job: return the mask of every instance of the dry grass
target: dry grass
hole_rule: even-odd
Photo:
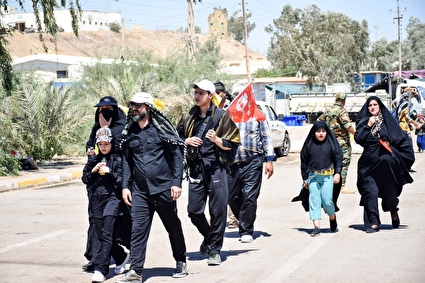
[[[44,34],[44,39],[48,49],[48,53],[51,54],[94,57],[99,55],[105,58],[120,57],[122,48],[127,48],[130,50],[135,50],[141,47],[145,49],[152,50],[154,54],[163,58],[172,51],[183,48],[186,43],[183,39],[185,35],[167,31],[149,31],[140,26],[136,26],[132,28],[125,30],[123,34],[110,31],[86,32],[80,32],[78,39],[73,33],[67,32],[59,33],[56,38],[49,35]],[[9,48],[13,59],[34,54],[44,53],[43,46],[39,39],[39,34],[35,33],[24,34],[20,32],[15,32],[12,38],[9,38]],[[244,60],[245,49],[243,45],[231,39],[218,39],[221,49],[221,54],[224,60],[228,61],[237,60]],[[209,34],[198,34],[198,40],[202,44],[209,38]],[[264,56],[256,52],[250,51],[251,58],[262,58],[265,60]]]

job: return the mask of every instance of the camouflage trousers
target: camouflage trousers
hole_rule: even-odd
[[[351,157],[352,149],[351,144],[348,143],[341,146],[342,154],[342,167],[341,178],[342,184],[345,184],[347,176],[348,168],[350,164],[352,158]]]

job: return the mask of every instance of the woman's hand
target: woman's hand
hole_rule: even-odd
[[[369,127],[371,127],[375,124],[376,120],[376,116],[371,116],[369,119],[368,123],[367,123]]]

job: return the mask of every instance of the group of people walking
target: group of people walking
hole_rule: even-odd
[[[393,228],[399,228],[400,222],[398,211],[399,197],[405,184],[413,182],[410,172],[415,159],[412,141],[410,137],[404,129],[409,124],[411,119],[396,119],[377,96],[370,96],[358,113],[355,130],[344,107],[346,97],[344,93],[337,93],[334,107],[325,111],[311,129],[301,151],[301,173],[303,181],[302,192],[293,201],[303,200],[304,209],[308,211],[314,227],[311,236],[315,237],[321,234],[320,221],[322,208],[329,217],[330,229],[333,232],[337,231],[337,225],[335,212],[339,210],[337,203],[338,195],[343,192],[341,186],[345,187],[346,174],[351,158],[350,133],[354,135],[355,142],[364,148],[358,162],[357,187],[361,196],[360,205],[364,207],[364,225],[367,233],[373,233],[379,231],[380,222],[378,198],[382,199],[382,211],[390,212]],[[347,188],[344,193],[352,193]]]
[[[235,123],[225,109],[232,98],[224,88],[224,84],[213,83],[206,79],[189,85],[194,91],[195,105],[183,116],[176,128],[163,113],[155,107],[154,99],[151,94],[144,92],[136,93],[128,103],[128,113],[121,109],[113,97],[103,97],[98,104],[93,129],[86,147],[88,161],[83,170],[82,180],[87,186],[89,205],[89,224],[87,246],[85,256],[90,262],[82,267],[86,271],[93,271],[92,282],[105,282],[109,269],[109,258],[113,258],[116,265],[115,274],[124,274],[126,262],[131,261],[130,270],[115,282],[141,282],[146,255],[146,248],[154,213],[157,212],[168,234],[176,267],[172,275],[176,278],[187,276],[189,268],[187,264],[185,240],[176,204],[182,192],[182,182],[186,164],[188,171],[188,216],[201,235],[199,253],[208,256],[207,265],[214,266],[221,264],[220,252],[222,248],[227,218],[227,207],[230,206],[239,224],[240,242],[252,243],[257,206],[257,200],[260,191],[264,157],[267,178],[273,174],[274,151],[267,122],[252,119],[246,123]],[[126,207],[131,209],[131,230],[121,223]],[[207,203],[209,214],[205,214]],[[220,91],[228,94],[219,96]],[[132,236],[124,236],[126,231]]]
[[[101,98],[96,107],[95,123],[86,146],[88,160],[83,170],[82,180],[87,185],[89,225],[85,256],[90,262],[82,267],[84,271],[93,271],[92,282],[104,282],[109,271],[110,257],[115,261],[115,274],[125,273],[126,263],[130,262],[130,270],[115,282],[141,282],[146,255],[147,244],[154,214],[158,214],[168,234],[176,267],[172,276],[178,278],[188,276],[189,269],[186,259],[186,248],[184,235],[176,204],[181,195],[185,169],[188,176],[188,216],[201,235],[199,253],[208,257],[207,264],[213,266],[222,264],[220,254],[223,244],[227,218],[228,204],[237,220],[241,244],[253,242],[254,225],[263,172],[270,178],[274,172],[273,163],[276,159],[271,139],[268,122],[254,117],[246,121],[234,121],[226,108],[234,96],[243,91],[243,87],[235,87],[233,97],[225,89],[223,83],[203,80],[189,84],[193,91],[195,105],[183,115],[176,127],[157,107],[151,94],[144,92],[137,93],[127,102],[128,108],[122,109],[114,98],[109,96]],[[329,218],[330,231],[337,232],[337,200],[340,193],[352,193],[345,187],[348,167],[351,159],[350,134],[354,134],[355,141],[364,148],[358,167],[357,187],[361,197],[360,205],[364,206],[364,221],[367,233],[379,231],[378,197],[382,198],[382,209],[391,213],[393,228],[399,228],[398,201],[403,185],[414,181],[408,173],[415,159],[411,142],[378,97],[369,97],[358,116],[355,129],[344,108],[345,94],[338,94],[334,108],[324,113],[312,127],[300,153],[304,195],[308,203],[305,207],[314,225],[311,236],[315,237],[321,234],[320,220],[322,207]],[[209,214],[205,214],[207,203]]]

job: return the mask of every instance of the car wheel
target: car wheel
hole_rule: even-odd
[[[279,157],[287,156],[289,154],[290,148],[290,138],[288,133],[285,133],[285,136],[281,147],[275,149],[276,155]]]

